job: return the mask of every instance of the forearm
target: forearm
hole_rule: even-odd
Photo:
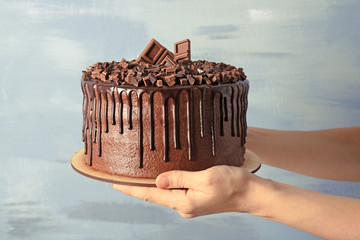
[[[279,222],[326,239],[360,239],[360,230],[359,226],[360,218],[360,200],[337,196],[330,195],[311,191],[291,186],[268,180],[261,179],[257,187],[258,189],[252,192],[262,192],[263,197],[259,198],[253,197],[255,206],[249,213],[259,216],[263,218]]]
[[[264,163],[277,167],[304,174],[317,177],[337,180],[360,181],[360,127],[323,130],[319,131],[283,131],[249,127],[246,147],[258,154]]]

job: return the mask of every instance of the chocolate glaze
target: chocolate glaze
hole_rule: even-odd
[[[211,138],[211,155],[216,158],[218,149],[217,144],[217,138],[225,136],[239,138],[242,149],[245,143],[246,129],[247,96],[249,85],[248,80],[227,84],[166,87],[161,88],[153,87],[138,87],[101,82],[96,80],[82,80],[81,85],[84,96],[83,103],[83,119],[82,138],[84,142],[87,162],[92,167],[95,150],[97,157],[101,158],[103,153],[102,134],[112,134],[109,125],[118,125],[118,133],[124,135],[124,105],[128,108],[126,113],[128,131],[135,131],[133,123],[133,111],[137,111],[137,126],[138,140],[136,149],[138,149],[138,169],[144,169],[144,135],[149,137],[148,144],[150,151],[156,151],[155,135],[159,135],[159,129],[155,127],[155,121],[162,121],[163,130],[162,139],[163,145],[162,161],[169,162],[173,161],[169,155],[170,149],[170,131],[172,131],[174,149],[187,149],[187,159],[193,161],[197,161],[193,156],[194,151],[199,152],[193,145],[195,131],[194,126],[194,104],[198,104],[199,116],[195,125],[200,127],[199,134],[201,139]],[[180,112],[181,96],[185,92],[186,94],[186,146],[182,146],[180,137],[181,133]],[[162,99],[162,119],[154,119],[154,94],[160,94]],[[154,170],[139,174],[135,170],[121,174],[139,177],[155,177],[159,173]],[[143,100],[148,101],[148,118],[144,119],[143,112]],[[169,101],[173,101],[172,108],[172,129],[169,129],[170,122],[169,109]],[[207,99],[211,99],[212,111],[206,111]],[[194,102],[194,93],[195,89],[200,92],[198,101]],[[149,123],[149,132],[144,133],[144,121]],[[227,133],[224,128],[224,122],[230,122],[230,129]],[[210,124],[210,136],[208,135],[207,124]],[[213,165],[220,164],[217,159]],[[122,100],[127,97],[126,105]],[[133,101],[137,103],[133,110]],[[116,109],[117,111],[118,123],[116,119]],[[241,160],[237,165],[243,165]],[[96,151],[92,146],[97,145]],[[119,173],[117,170],[112,173]],[[205,119],[212,119],[211,121]]]

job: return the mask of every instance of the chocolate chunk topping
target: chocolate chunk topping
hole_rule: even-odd
[[[183,61],[171,67],[168,67],[164,65],[153,65],[142,62],[128,61],[123,60],[120,62],[111,62],[107,63],[106,68],[97,69],[98,64],[88,67],[86,71],[83,71],[82,79],[86,81],[87,80],[96,79],[105,82],[114,82],[118,85],[124,85],[143,86],[147,87],[154,86],[160,87],[160,82],[157,80],[161,80],[162,86],[167,86],[182,85],[219,84],[231,83],[247,79],[242,68],[236,68],[230,65],[222,64],[222,67],[217,63],[202,60],[194,61]],[[230,70],[220,70],[222,69],[232,69]]]
[[[163,85],[163,81],[161,80],[157,80],[156,83],[157,88],[158,87],[162,87]]]
[[[172,53],[154,39],[153,38],[141,54],[137,60],[128,61],[123,59],[119,62],[99,62],[86,68],[82,75],[82,80],[87,81],[93,79],[108,83],[114,82],[118,85],[130,85],[138,87],[158,87],[180,85],[223,84],[246,80],[246,76],[241,68],[237,68],[228,64],[211,62],[202,60],[194,61],[190,61],[190,42],[188,39],[175,43],[175,54]]]

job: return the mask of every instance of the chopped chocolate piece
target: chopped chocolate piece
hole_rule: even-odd
[[[159,72],[161,73],[159,73],[154,76],[158,79],[163,79],[163,75],[164,77],[163,73]]]
[[[153,85],[156,81],[156,78],[154,74],[153,75],[152,73],[148,75],[151,82]]]
[[[191,68],[188,72],[189,74],[194,75],[198,75],[199,74],[196,70],[192,69]]]
[[[229,81],[232,83],[236,82],[237,77],[235,75],[231,74],[229,76]]]
[[[121,72],[121,80],[123,80],[124,81],[126,76],[125,72]]]
[[[165,49],[161,44],[154,39],[151,39],[151,40],[147,46],[141,54],[137,60],[138,62],[143,61],[151,64],[155,64],[162,54],[164,53]]]
[[[174,67],[169,67],[167,68],[166,69],[166,73],[167,75],[174,74],[176,70]]]
[[[205,75],[210,79],[212,79],[214,76],[214,74],[208,73]]]
[[[144,72],[144,70],[140,65],[136,65],[135,69],[136,67],[136,71],[140,72]]]
[[[150,81],[150,77],[149,76],[145,76],[143,79],[144,84],[145,86],[149,86],[153,83]]]
[[[172,81],[168,83],[167,83],[169,87],[170,85],[170,87],[176,84],[176,81]]]
[[[135,77],[130,77],[130,84],[136,86],[136,88],[139,84],[139,83]]]
[[[223,72],[221,74],[222,83],[229,83],[230,79],[228,74],[230,73],[227,71]]]
[[[203,76],[199,75],[196,75],[192,77],[195,79],[195,82],[197,85],[201,85],[202,84]]]
[[[211,85],[212,83],[207,77],[203,77],[204,82],[205,81],[207,85]]]
[[[175,74],[173,74],[169,76],[165,76],[164,78],[165,82],[174,81],[176,80]]]
[[[117,73],[113,73],[111,74],[110,74],[108,78],[110,78],[108,79],[114,81],[118,80],[119,74]]]
[[[211,73],[212,71],[210,67],[208,66],[204,66],[203,70],[207,73]]]
[[[91,75],[92,78],[96,78],[99,77],[100,73],[101,73],[101,69],[97,69],[93,71]]]
[[[120,65],[122,68],[127,69],[129,65],[127,62],[122,63],[124,62],[122,62]]]
[[[125,79],[126,82],[131,85],[135,85],[133,83],[136,81],[137,82],[135,77],[131,75],[127,75]]]
[[[142,80],[142,76],[138,75],[135,76],[137,77],[135,77],[138,82],[140,83]]]
[[[195,79],[190,75],[186,75],[186,78],[190,84],[191,85],[193,85],[195,83]]]
[[[128,68],[130,68],[130,69],[138,65],[136,62],[136,61],[133,60],[129,63]]]
[[[188,84],[188,80],[186,78],[182,78],[181,80],[180,78],[180,85],[183,85],[181,86],[186,85]]]
[[[120,73],[121,71],[121,69],[122,67],[118,65],[118,66],[115,67],[113,71],[115,73]]]
[[[176,79],[175,74],[173,74],[169,76],[165,76],[164,79],[168,86],[172,86],[176,84]]]
[[[176,84],[176,81],[172,80],[167,82],[166,82],[168,86],[172,86]]]
[[[105,81],[106,79],[106,75],[102,73],[99,75],[100,80]]]
[[[159,87],[163,87],[163,81],[161,80],[157,80],[156,82],[156,86]]]
[[[197,70],[199,74],[205,73],[204,72],[204,70],[198,68]]]
[[[211,80],[212,80],[213,83],[219,83],[221,79],[220,74],[218,73],[216,73]]]
[[[168,54],[160,63],[161,65],[168,66],[172,66],[176,65],[176,64],[173,57],[170,57]]]
[[[185,66],[181,64],[180,68],[181,66],[181,72],[182,70],[185,74],[187,72]]]
[[[161,68],[159,67],[153,67],[155,68],[150,68],[146,70],[149,72],[157,73],[160,72]]]
[[[185,76],[184,73],[184,71],[180,71],[176,73],[176,77],[181,78]]]
[[[175,43],[174,46],[174,58],[175,62],[179,63],[180,62],[185,60],[189,60],[191,59],[190,54],[190,40],[188,39],[186,39]]]
[[[102,64],[102,68],[107,68],[109,64],[107,63],[109,62],[103,62]]]
[[[101,69],[102,67],[102,63],[101,62],[97,62],[95,66],[96,66],[96,69]]]

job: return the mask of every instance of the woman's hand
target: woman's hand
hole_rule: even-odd
[[[149,202],[153,202],[176,210],[179,214],[185,218],[190,218],[205,215],[223,212],[254,212],[258,205],[258,200],[261,196],[256,197],[256,185],[261,179],[239,167],[221,166],[216,166],[206,170],[197,172],[179,171],[171,171],[159,175],[156,180],[156,188],[119,185],[114,185],[114,188],[128,195],[142,199]]]

